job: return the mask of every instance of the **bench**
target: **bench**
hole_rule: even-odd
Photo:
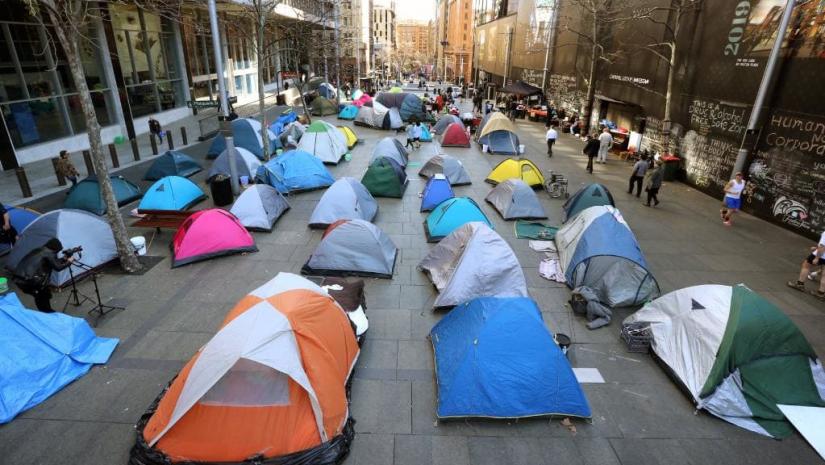
[[[194,211],[180,211],[158,210],[138,210],[138,214],[144,215],[132,224],[133,227],[156,228],[159,233],[161,228],[170,229],[178,229],[180,226]]]

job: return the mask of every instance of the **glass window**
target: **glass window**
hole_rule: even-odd
[[[184,104],[183,99],[183,94],[180,89],[181,85],[181,80],[173,80],[175,81],[158,82],[158,90],[160,101],[161,110],[166,110],[181,106]]]
[[[61,112],[62,97],[52,97],[1,105],[3,117],[15,147],[22,147],[72,135],[71,131]]]
[[[133,118],[145,116],[158,111],[157,106],[157,99],[155,93],[155,84],[132,86],[127,87],[127,94]]]
[[[253,82],[257,81],[255,80],[257,79],[253,79],[253,75],[249,74],[247,75],[246,76],[246,88],[248,93],[253,94],[255,93],[255,88]]]

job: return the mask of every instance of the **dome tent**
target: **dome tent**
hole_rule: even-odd
[[[585,285],[595,291],[602,303],[611,307],[633,306],[658,296],[659,292],[658,284],[649,270],[645,259],[635,237],[618,210],[608,206],[595,206],[584,210],[556,232],[555,240],[559,254],[559,262],[570,289]]]
[[[419,171],[419,175],[429,178],[436,174],[443,174],[449,180],[451,185],[467,185],[471,184],[471,180],[461,161],[451,156],[443,154],[439,154],[430,158]]]
[[[597,183],[592,183],[581,188],[568,199],[562,207],[565,216],[564,220],[565,222],[583,210],[593,206],[608,206],[615,207],[614,199],[610,192],[604,185]]]
[[[333,115],[338,113],[338,105],[333,101],[325,97],[319,96],[312,100],[311,105],[310,113],[314,116],[322,116]]]
[[[446,114],[441,116],[434,126],[432,132],[437,135],[443,134],[450,125],[454,123],[461,123],[463,126],[463,123],[459,117],[451,114]]]
[[[307,191],[324,188],[333,184],[335,180],[320,160],[309,153],[299,150],[291,150],[281,154],[258,168],[256,175],[258,182],[269,184],[283,194],[287,194]]]
[[[545,180],[539,168],[531,161],[527,159],[517,159],[509,158],[499,163],[484,180],[489,183],[495,185],[508,179],[520,179],[533,188],[540,187],[544,185]]]
[[[203,192],[198,186],[188,179],[180,176],[167,176],[155,182],[147,191],[138,206],[138,210],[163,210],[182,211],[207,198]]]
[[[318,86],[316,90],[321,97],[332,100],[336,98],[337,94],[336,90],[334,86],[327,82],[323,82]]]
[[[22,233],[27,226],[41,215],[39,212],[23,207],[14,207],[8,206],[6,208],[10,221],[11,225],[18,233]],[[0,256],[5,255],[11,248],[11,244],[3,242],[0,245]]]
[[[439,293],[433,305],[434,308],[449,307],[457,305],[477,297],[528,297],[526,281],[521,267],[511,248],[497,233],[483,222],[469,222],[457,228],[430,251],[424,259],[418,264],[417,269],[426,273]]]
[[[393,160],[386,157],[380,157],[370,164],[367,170],[362,178],[361,182],[374,197],[383,197],[402,198],[408,182],[404,169]]]
[[[352,149],[359,141],[358,137],[352,129],[348,127],[344,126],[338,126],[337,128],[341,133],[344,137],[348,149]]]
[[[107,209],[100,190],[99,180],[96,175],[92,175],[79,182],[69,190],[68,194],[62,208],[71,209],[78,209],[87,211],[99,215],[105,214]],[[122,176],[111,175],[110,178],[115,197],[118,207],[128,204],[142,197],[139,187],[132,183]]]
[[[278,463],[339,463],[347,454],[354,435],[348,400],[348,381],[359,353],[358,344],[346,313],[325,290],[302,277],[280,272],[275,278],[247,295],[230,311],[215,336],[199,350],[141,418],[137,426],[138,438],[131,452],[130,463],[144,465],[160,465],[172,463]]]
[[[354,120],[357,115],[358,111],[358,107],[350,104],[343,107],[338,114],[338,119],[349,120]]]
[[[542,416],[555,416],[591,418],[591,411],[582,389],[566,357],[545,325],[541,312],[533,300],[523,297],[497,298],[483,296],[458,305],[433,327],[430,336],[434,350],[438,397],[437,418],[481,417],[486,418],[516,418]]]
[[[361,94],[357,96],[353,93],[353,104],[360,108],[365,105],[374,103],[372,97],[368,94],[361,92]]]
[[[393,107],[388,109],[389,129],[398,129],[404,126],[403,122],[403,118],[402,118],[398,109]]]
[[[376,226],[365,220],[354,219],[352,220],[339,220],[328,227],[321,241],[302,269],[302,274],[318,275],[374,277],[391,279],[398,251],[391,239]]]
[[[434,174],[428,181],[422,194],[420,212],[430,211],[446,200],[454,198],[454,194],[451,187],[450,183],[443,174]]]
[[[522,181],[517,179],[509,179],[495,186],[485,199],[489,203],[501,214],[502,218],[506,220],[527,219],[539,219],[548,218],[534,191],[528,185]]]
[[[327,228],[330,224],[343,219],[361,219],[372,222],[378,211],[378,204],[363,184],[353,178],[345,177],[336,181],[326,191],[318,202],[310,217],[309,228],[320,229]]]
[[[110,226],[104,219],[82,210],[60,209],[43,214],[33,221],[20,233],[20,237],[6,258],[5,265],[12,272],[31,251],[42,246],[51,238],[58,238],[65,248],[83,246],[83,262],[94,269],[106,264],[118,257],[114,237]],[[71,277],[69,267],[63,270],[52,272],[49,281],[50,285],[58,288],[69,284]],[[73,264],[71,271],[77,279],[88,272]]]
[[[320,120],[316,120],[307,128],[298,145],[298,149],[302,150],[315,156],[325,163],[330,164],[338,164],[340,160],[348,151],[346,140],[344,136],[335,126]]]
[[[241,193],[233,205],[230,211],[248,231],[271,231],[274,224],[290,207],[285,198],[272,186],[261,184],[256,184],[249,187]]]
[[[243,148],[251,153],[260,160],[264,160],[263,145],[263,141],[261,135],[261,124],[258,120],[251,118],[240,118],[232,121],[231,125],[233,136],[233,146]],[[226,140],[222,134],[218,134],[214,139],[207,152],[207,158],[212,159],[217,157],[226,150]],[[267,129],[267,133],[270,141],[270,155],[281,147],[279,140],[271,130]]]
[[[196,211],[186,219],[177,230],[170,245],[172,252],[172,268],[189,264],[200,261],[222,256],[240,253],[254,252],[258,250],[252,237],[236,217],[224,210],[216,208]]]
[[[397,139],[390,137],[385,137],[380,140],[373,149],[370,161],[371,163],[382,157],[390,158],[402,167],[406,167],[408,160],[407,158],[409,153],[403,145]]]
[[[393,118],[391,121],[389,114],[389,109],[376,101],[363,105],[359,110],[354,121],[355,125],[365,126],[380,129],[396,129],[401,127],[401,123]]]
[[[470,139],[466,132],[463,124],[459,123],[451,123],[444,132],[441,139],[441,147],[459,147],[470,148]]]
[[[236,169],[238,177],[245,176],[252,180],[261,164],[260,160],[247,150],[241,147],[234,147]],[[230,158],[228,150],[224,150],[218,158],[214,160],[213,164],[207,175],[207,182],[211,182],[214,177],[218,175],[224,175],[229,177],[231,172],[230,165]]]
[[[736,286],[700,285],[677,290],[652,301],[625,320],[625,324],[648,325],[653,337],[651,347],[656,355],[668,368],[669,373],[691,397],[697,406],[724,420],[754,432],[776,438],[786,437],[794,432],[777,404],[825,407],[825,393],[821,383],[825,378],[825,371],[814,350],[794,322],[772,303],[740,283]]]
[[[439,204],[429,215],[424,223],[425,231],[428,242],[437,242],[448,235],[453,231],[463,225],[470,222],[482,222],[491,228],[493,228],[492,224],[476,203],[471,199],[467,197],[457,197],[445,201]]]
[[[409,121],[415,119],[419,121],[426,119],[421,99],[412,93],[401,92],[400,88],[398,92],[383,92],[379,94],[376,100],[381,104],[391,109],[394,108],[398,110],[400,118],[404,121]]]
[[[191,157],[179,151],[167,151],[162,155],[155,159],[142,179],[149,181],[156,181],[167,176],[174,176],[189,177],[203,170],[202,166]]]
[[[511,121],[501,112],[491,112],[489,118],[485,118],[483,125],[478,128],[478,144],[487,145],[490,153],[508,155],[517,155],[519,152],[519,139],[515,132],[515,129]]]

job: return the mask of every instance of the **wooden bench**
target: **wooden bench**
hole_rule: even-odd
[[[144,215],[132,224],[133,227],[156,228],[159,233],[161,228],[170,229],[178,229],[180,226],[194,211],[178,211],[156,210],[138,210],[138,214]]]

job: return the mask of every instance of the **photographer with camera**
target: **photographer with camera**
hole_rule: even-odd
[[[44,245],[29,252],[19,263],[14,272],[14,281],[23,292],[33,296],[37,309],[45,313],[52,313],[51,301],[52,295],[49,285],[50,278],[53,271],[60,271],[70,266],[76,260],[72,255],[83,250],[79,247],[62,251],[62,257],[57,256],[64,247],[57,238],[51,238]]]

